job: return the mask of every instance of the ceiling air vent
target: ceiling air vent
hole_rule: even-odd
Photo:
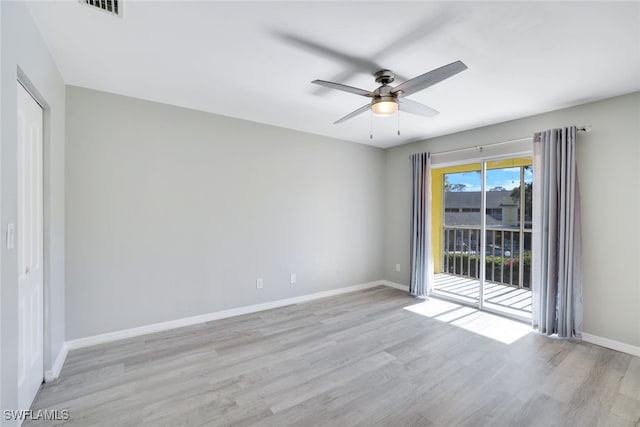
[[[103,11],[115,16],[122,16],[122,0],[80,0],[80,3],[84,4]]]

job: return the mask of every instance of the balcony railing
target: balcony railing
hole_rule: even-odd
[[[530,289],[531,279],[531,229],[486,228],[486,240],[482,236],[480,227],[464,226],[444,226],[443,262],[443,272],[464,277],[479,279],[480,275],[481,250],[484,244],[485,252],[485,280],[492,282],[519,288]]]

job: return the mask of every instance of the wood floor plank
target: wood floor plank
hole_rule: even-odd
[[[436,300],[421,302],[400,291],[383,286],[362,291],[119,341],[70,352],[59,380],[44,384],[31,409],[68,409],[71,418],[66,422],[25,421],[26,426],[387,426],[640,426],[640,358],[585,343],[553,339],[532,332],[512,342],[488,338],[509,333],[505,320],[454,304],[433,306],[434,317],[428,316],[429,310],[404,310],[418,304],[438,304]],[[495,287],[495,297],[512,304],[526,296],[528,291]],[[462,289],[474,283],[457,279],[454,285]]]

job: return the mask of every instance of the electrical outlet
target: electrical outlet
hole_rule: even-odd
[[[256,288],[258,289],[262,289],[263,287],[263,279],[261,278],[257,278],[256,283]]]
[[[290,278],[290,282],[291,284],[295,284],[297,280],[296,273],[291,273]]]
[[[395,270],[396,272],[400,272],[401,271],[401,267],[400,264],[396,264],[395,266]]]

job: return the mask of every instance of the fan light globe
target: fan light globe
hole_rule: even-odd
[[[398,104],[394,101],[379,101],[381,102],[374,103],[371,107],[373,114],[377,116],[389,116],[395,114],[398,109]]]

